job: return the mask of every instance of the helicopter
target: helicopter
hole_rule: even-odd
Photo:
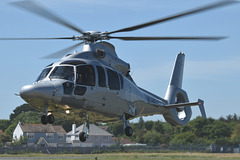
[[[45,58],[57,58],[64,54],[61,60],[46,66],[42,71],[34,83],[22,87],[19,93],[22,99],[35,108],[43,112],[41,119],[42,124],[53,124],[55,116],[78,121],[85,121],[84,129],[79,135],[79,140],[84,143],[89,136],[90,130],[89,124],[93,122],[104,122],[122,121],[124,131],[127,136],[131,136],[133,131],[128,121],[137,117],[153,115],[162,115],[167,122],[173,126],[184,125],[190,121],[192,115],[191,106],[199,106],[203,118],[207,118],[204,107],[204,101],[200,99],[194,102],[189,102],[188,93],[182,88],[185,54],[181,53],[177,55],[168,87],[164,99],[138,86],[134,81],[130,73],[130,64],[119,58],[114,46],[106,40],[116,39],[128,41],[155,40],[220,40],[227,37],[125,37],[109,36],[115,33],[128,32],[137,30],[164,22],[212,9],[235,3],[236,1],[232,0],[228,1],[222,1],[198,8],[163,18],[121,29],[109,32],[91,31],[86,32],[61,18],[45,8],[32,1],[19,1],[10,3],[13,5],[38,15],[80,33],[78,36],[47,38],[0,38],[0,40],[44,40],[67,39],[80,42],[69,47],[44,57]],[[81,46],[82,44],[84,49],[80,52],[74,52],[66,54],[69,51]]]

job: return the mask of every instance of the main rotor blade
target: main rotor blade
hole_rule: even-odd
[[[11,2],[13,5],[26,10],[33,13],[38,15],[55,22],[69,28],[74,30],[82,34],[85,33],[82,30],[76,27],[68,22],[57,16],[45,8],[44,8],[35,2],[31,1],[18,1],[16,2]]]
[[[129,41],[142,40],[220,40],[228,37],[116,37],[108,36],[108,38],[113,39],[117,39]]]
[[[109,35],[110,34],[121,32],[127,32],[132,31],[146,27],[157,24],[163,22],[178,18],[189,15],[197,13],[208,10],[223,6],[237,2],[238,1],[232,0],[225,0],[223,1],[222,1],[205,6],[195,9],[184,12],[178,14],[163,18],[156,20],[141,24],[125,28],[117,30],[110,32],[106,33]]]
[[[76,48],[84,43],[85,42],[81,42],[77,44],[71,46],[58,51],[54,53],[48,55],[44,57],[41,58],[43,59],[56,59],[61,57],[65,55],[63,54],[65,54],[70,51]]]
[[[0,40],[49,40],[64,39],[74,39],[74,37],[57,37],[55,38],[0,38]]]

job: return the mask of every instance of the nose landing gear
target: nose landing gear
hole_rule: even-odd
[[[54,123],[54,116],[52,114],[48,114],[48,105],[44,105],[44,112],[45,114],[41,116],[41,120],[42,124],[46,125],[47,123],[52,124]]]

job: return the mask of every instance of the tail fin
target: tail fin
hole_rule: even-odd
[[[172,104],[185,103],[189,102],[189,100],[187,94],[182,88],[183,73],[184,69],[184,64],[185,56],[183,53],[179,53],[177,56],[174,67],[172,73],[169,85],[165,96],[165,100],[167,100],[169,105]],[[176,108],[172,108],[168,110],[168,112],[163,115],[166,121],[171,124],[175,126],[178,125],[184,125],[190,120],[192,113],[192,111],[190,107],[180,107]]]
[[[180,52],[177,56],[174,67],[172,73],[169,85],[167,91],[165,95],[165,99],[167,100],[169,104],[173,104],[178,103],[181,101],[183,103],[188,101],[187,93],[183,90],[182,89],[182,82],[183,78],[184,64],[185,56],[184,54]],[[181,93],[182,95],[179,94]]]

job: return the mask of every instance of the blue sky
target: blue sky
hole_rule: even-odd
[[[164,97],[169,81],[174,61],[176,56],[180,51],[186,54],[183,88],[187,91],[190,100],[194,101],[201,97],[205,102],[205,107],[208,117],[218,118],[224,116],[235,113],[239,115],[240,68],[240,45],[239,41],[240,33],[240,3],[173,20],[149,27],[131,32],[114,34],[114,36],[228,36],[228,38],[220,41],[144,41],[132,42],[117,40],[108,41],[116,47],[117,54],[120,58],[131,64],[132,77],[139,86],[159,96]],[[218,2],[215,0],[172,0],[168,1],[162,0],[133,0],[129,1],[125,0],[53,0],[43,1],[37,0],[44,6],[85,31],[97,30],[102,32],[115,30],[146,22],[194,8],[214,2]],[[1,106],[0,119],[8,119],[11,112],[18,106],[25,102],[19,97],[13,94],[18,93],[23,85],[30,84],[34,82],[38,75],[45,66],[57,60],[51,60],[41,59],[41,57],[67,47],[76,43],[70,40],[54,40],[50,41],[0,41],[0,50],[1,54],[0,63],[1,76],[0,81],[0,94]],[[0,18],[1,24],[0,37],[57,37],[79,35],[76,32],[40,17],[15,7],[9,4],[10,0],[0,1]],[[193,107],[193,118],[201,114],[197,107]],[[162,119],[162,116],[147,117],[146,120],[154,119],[152,120]],[[81,47],[76,50],[80,51]]]

